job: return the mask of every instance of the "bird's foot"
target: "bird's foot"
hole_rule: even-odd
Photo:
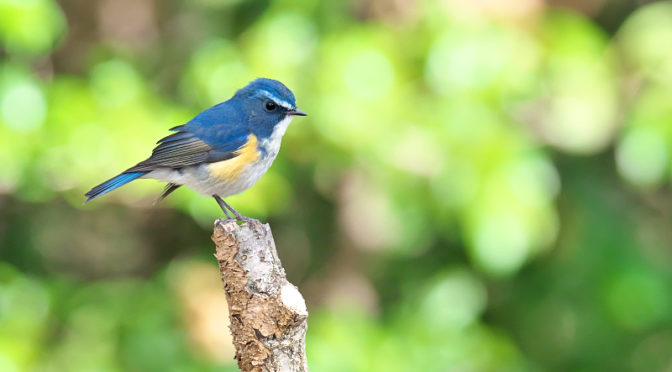
[[[240,220],[239,218],[238,221],[240,221],[244,223],[253,223],[258,220],[252,218],[246,217],[243,216]]]
[[[255,219],[244,216],[233,209],[231,209],[231,212],[234,214],[235,218],[236,221],[244,223],[246,223],[244,222],[251,223],[256,220]]]

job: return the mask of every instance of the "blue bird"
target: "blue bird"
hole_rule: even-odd
[[[269,168],[279,152],[282,138],[293,116],[306,116],[307,114],[297,108],[293,93],[279,81],[263,78],[258,78],[236,92],[232,98],[205,110],[185,124],[170,128],[174,133],[159,140],[150,157],[87,192],[85,204],[136,179],[147,178],[168,182],[158,200],[160,201],[182,185],[189,187],[201,194],[215,199],[227,217],[231,218],[227,209],[239,220],[246,219],[222,199],[242,192],[253,186]]]

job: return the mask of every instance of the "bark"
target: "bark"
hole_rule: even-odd
[[[278,257],[269,224],[262,225],[258,220],[251,220],[238,225],[235,221],[218,219],[215,223],[212,239],[216,245],[215,257],[217,258],[229,308],[230,327],[236,352],[235,358],[241,371],[245,372],[278,371],[308,371],[305,353],[305,337],[308,315],[304,299],[296,287],[287,281],[284,269]]]

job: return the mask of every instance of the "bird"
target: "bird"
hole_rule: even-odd
[[[205,196],[214,198],[228,219],[233,219],[229,212],[239,221],[249,220],[225,202],[223,198],[243,192],[255,184],[271,166],[279,151],[282,138],[294,116],[308,116],[305,112],[297,108],[294,94],[281,81],[265,78],[257,78],[239,90],[228,100],[206,109],[186,123],[169,129],[173,133],[159,140],[149,157],[112,178],[94,187],[85,194],[85,204],[137,179],[155,179],[167,183],[157,202],[162,200],[181,186],[186,186]]]

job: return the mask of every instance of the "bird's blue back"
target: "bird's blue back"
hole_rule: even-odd
[[[248,135],[251,133],[248,122],[248,116],[245,112],[244,106],[237,100],[233,98],[227,101],[206,109],[183,126],[177,127],[182,131],[192,134],[209,145],[215,150],[220,152],[235,151],[246,142]]]

